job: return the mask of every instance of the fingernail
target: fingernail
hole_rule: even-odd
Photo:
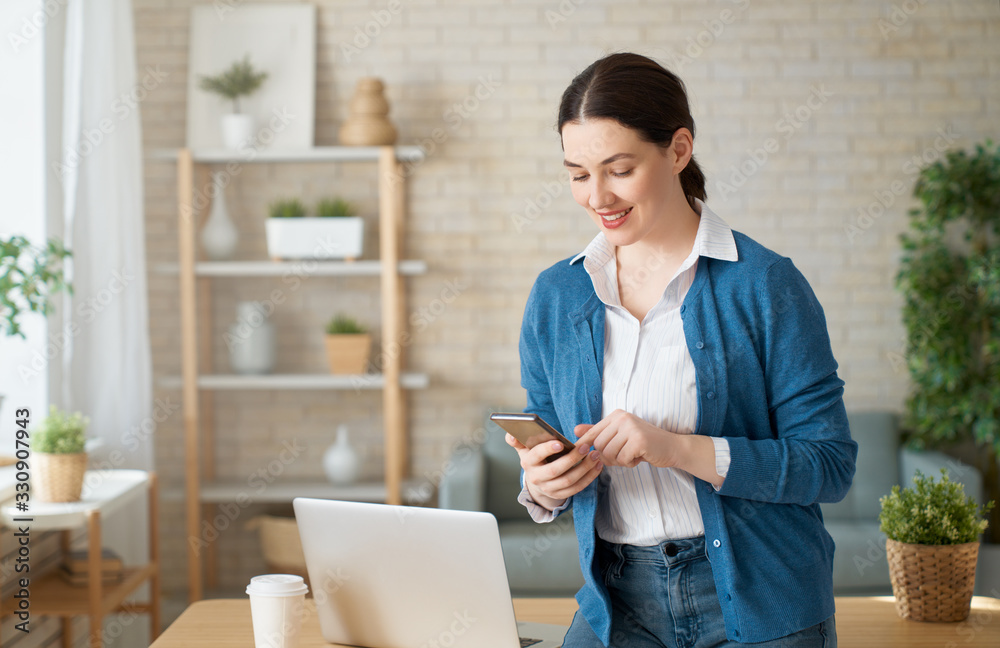
[[[589,452],[589,448],[586,446],[580,446],[577,451],[581,454],[586,454]]]
[[[562,446],[559,442],[555,441],[557,442],[552,442],[550,446],[553,450],[558,450],[562,448]]]
[[[599,454],[596,450],[590,453],[590,459],[593,461],[597,462],[599,459]]]

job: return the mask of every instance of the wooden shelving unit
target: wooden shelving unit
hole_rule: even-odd
[[[67,584],[56,572],[38,578],[30,573],[30,611],[33,616],[57,616],[62,618],[62,645],[66,648],[73,646],[72,616],[89,616],[89,644],[91,648],[102,647],[102,618],[121,608],[126,599],[144,583],[149,582],[150,601],[128,605],[128,611],[150,614],[152,639],[158,637],[160,621],[159,545],[158,540],[158,494],[156,474],[135,470],[107,470],[87,473],[80,501],[67,503],[32,503],[28,512],[20,512],[12,500],[0,505],[0,522],[10,530],[28,525],[32,534],[44,531],[60,531],[63,554],[70,550],[70,537],[73,530],[83,527],[87,529],[89,583],[85,587]],[[145,494],[149,497],[150,559],[146,564],[126,567],[122,580],[111,584],[103,584],[101,579],[102,519]],[[0,616],[12,615],[18,608],[18,600],[12,596],[4,599],[0,605]]]
[[[400,504],[407,500],[404,490],[409,461],[405,390],[427,388],[427,375],[402,372],[402,353],[388,351],[388,346],[402,337],[404,322],[404,288],[402,278],[427,272],[424,261],[400,259],[400,247],[405,201],[405,175],[401,163],[423,159],[423,150],[412,147],[319,147],[311,149],[244,153],[238,151],[185,149],[153,152],[152,159],[176,160],[178,185],[179,263],[160,265],[157,271],[178,274],[180,285],[181,348],[182,376],[163,379],[160,385],[182,388],[186,467],[186,526],[188,538],[200,538],[202,522],[213,514],[215,506],[240,495],[241,490],[215,479],[213,432],[205,412],[211,409],[214,390],[382,390],[385,458],[383,483],[335,487],[326,483],[278,481],[254,501],[289,501],[296,496],[320,496]],[[196,176],[206,172],[212,164],[250,164],[289,162],[331,163],[376,162],[378,170],[379,230],[379,259],[350,261],[253,261],[209,262],[198,259],[196,240],[198,216],[193,205]],[[368,276],[379,278],[382,315],[383,366],[380,374],[350,376],[299,374],[250,376],[213,373],[209,365],[211,356],[210,280],[220,277],[283,276],[291,272],[307,277]],[[194,542],[189,544],[189,597],[192,602],[203,598],[203,572],[206,566],[210,587],[215,584],[214,542],[203,555]]]

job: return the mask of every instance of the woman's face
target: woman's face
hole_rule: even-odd
[[[690,146],[678,155],[690,140],[675,135],[673,143],[666,149],[640,139],[635,131],[609,119],[593,119],[580,122],[568,122],[562,128],[562,138],[565,155],[564,163],[570,172],[572,194],[577,203],[584,207],[612,245],[620,246],[629,245],[648,237],[653,238],[670,227],[666,213],[669,205],[680,198],[686,206],[678,175],[690,157]],[[685,128],[677,133],[690,133]]]

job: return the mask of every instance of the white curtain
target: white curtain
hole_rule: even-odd
[[[64,62],[62,163],[56,172],[64,192],[64,221],[67,244],[73,250],[72,279],[74,291],[67,317],[67,341],[60,393],[52,399],[90,417],[89,436],[104,442],[91,456],[91,467],[152,469],[155,417],[152,405],[151,354],[149,338],[143,203],[143,176],[140,105],[148,90],[137,76],[131,0],[79,0],[67,4]],[[147,560],[148,536],[146,500],[108,517],[103,524],[104,545],[116,549],[129,563]],[[145,629],[146,621],[130,624],[116,645],[149,645],[133,633]]]

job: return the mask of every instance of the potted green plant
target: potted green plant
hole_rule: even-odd
[[[70,502],[79,500],[87,465],[86,440],[85,435],[89,420],[79,412],[67,413],[52,405],[49,414],[31,434],[32,464],[31,482],[32,486],[32,499],[41,502]]]
[[[974,586],[980,534],[989,526],[986,517],[994,502],[980,507],[972,497],[965,494],[962,484],[950,481],[946,470],[942,469],[940,482],[917,471],[912,488],[893,487],[891,494],[881,497],[880,529],[887,537],[886,549],[897,612],[901,617],[921,621],[960,622],[968,617]]]
[[[369,361],[372,343],[371,335],[366,327],[362,326],[356,319],[345,315],[335,315],[326,325],[325,345],[331,373],[338,374],[364,374]]]
[[[249,96],[258,90],[268,76],[267,72],[255,70],[248,55],[241,61],[236,61],[227,69],[214,76],[200,75],[199,86],[202,90],[217,94],[226,99],[232,101],[232,113],[222,116],[222,129],[223,141],[228,148],[237,149],[253,137],[253,119],[251,115],[240,113],[239,97]]]
[[[271,205],[266,225],[266,233],[269,257],[281,259],[353,259],[360,256],[363,248],[363,218],[357,216],[354,205],[340,198],[322,200],[316,205],[315,216],[308,216],[302,202],[297,199],[279,200]]]
[[[912,387],[905,406],[904,426],[909,444],[914,448],[937,447],[958,455],[977,466],[983,476],[985,500],[1000,501],[1000,271],[1000,147],[988,141],[971,151],[953,150],[920,171],[913,191],[921,206],[910,211],[910,230],[901,236],[903,254],[896,282],[904,297],[903,320],[907,335],[905,359]],[[982,555],[992,566],[983,573],[1000,579],[1000,511],[993,509]],[[1000,587],[1000,580],[994,580],[987,587]]]
[[[3,332],[5,336],[26,338],[19,322],[23,313],[32,312],[48,315],[52,312],[55,293],[64,290],[72,294],[72,287],[64,278],[63,261],[71,255],[58,238],[50,238],[44,247],[34,247],[26,237],[19,235],[0,237],[0,317],[3,321]],[[0,406],[4,398],[0,394]]]

